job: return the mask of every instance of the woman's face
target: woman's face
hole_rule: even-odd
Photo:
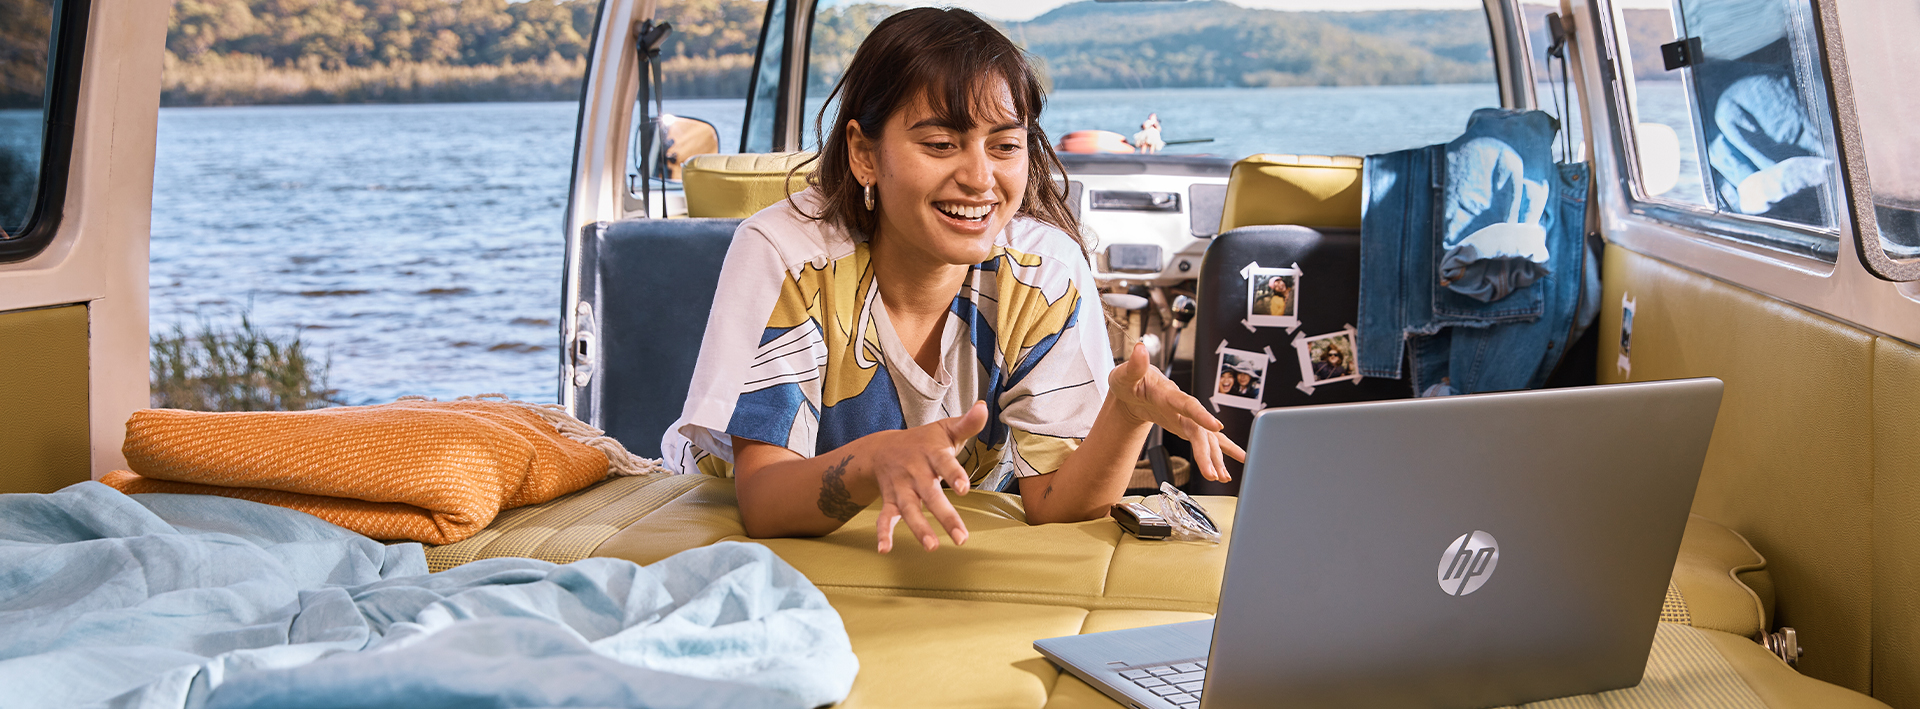
[[[1233,373],[1229,372],[1223,372],[1220,377],[1218,388],[1220,393],[1229,393],[1234,387],[1235,378]]]
[[[1244,387],[1248,386],[1251,383],[1252,379],[1251,375],[1244,373],[1237,373],[1236,376],[1239,386]]]
[[[1027,185],[1029,160],[1026,130],[1015,113],[1012,97],[1004,80],[984,82],[985,94],[976,97],[972,112],[976,125],[968,129],[942,124],[921,94],[889,118],[878,141],[863,135],[855,121],[849,123],[851,168],[862,185],[873,184],[880,238],[899,240],[888,247],[917,250],[936,262],[955,265],[979,263],[987,259],[995,238],[1021,208]]]

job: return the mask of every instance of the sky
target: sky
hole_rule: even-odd
[[[1290,11],[1364,11],[1408,9],[1480,10],[1483,6],[1481,0],[1227,0],[1243,7]],[[1030,19],[1074,0],[878,0],[882,2],[909,5],[948,5],[967,8],[997,19],[1013,21]],[[1623,7],[1670,7],[1670,0],[1616,0],[1615,5]],[[860,0],[822,0],[823,7],[850,3]],[[1559,5],[1558,0],[1522,0],[1528,4]]]

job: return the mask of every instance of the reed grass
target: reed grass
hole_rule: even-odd
[[[288,67],[251,54],[205,55],[189,62],[168,54],[163,65],[162,106],[207,106],[285,104],[473,102],[492,101],[576,101],[581,96],[585,59],[566,59],[555,54],[542,61],[475,66],[408,62],[328,69],[313,61]],[[731,54],[714,57],[672,57],[662,64],[666,95],[676,97],[745,96],[752,64],[751,55]]]
[[[339,391],[326,386],[331,361],[316,361],[297,332],[286,338],[275,337],[257,329],[246,312],[241,312],[238,328],[222,328],[204,319],[192,334],[177,322],[170,333],[151,337],[151,405],[155,407],[208,411],[289,411],[315,409],[344,404]]]

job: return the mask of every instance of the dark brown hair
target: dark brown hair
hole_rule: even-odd
[[[861,44],[819,115],[815,138],[822,147],[809,180],[823,194],[823,213],[808,217],[835,223],[859,235],[871,236],[877,230],[878,216],[864,207],[863,187],[851,173],[848,123],[856,120],[867,138],[878,141],[888,118],[924,91],[931,111],[944,123],[969,129],[977,125],[982,95],[992,77],[1004,80],[1012,97],[1017,120],[1028,132],[1029,175],[1020,213],[1065,231],[1086,251],[1079,225],[1052,175],[1066,173],[1037,120],[1045,102],[1042,80],[1024,52],[994,27],[967,10],[923,7],[904,10],[881,21]],[[837,118],[829,122],[825,112],[839,98]],[[831,128],[823,139],[818,132]]]

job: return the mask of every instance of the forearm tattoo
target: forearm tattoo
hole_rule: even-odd
[[[843,479],[852,456],[847,456],[838,463],[829,467],[823,475],[820,496],[817,503],[820,511],[828,517],[844,523],[858,514],[865,507],[854,502],[850,492]]]

